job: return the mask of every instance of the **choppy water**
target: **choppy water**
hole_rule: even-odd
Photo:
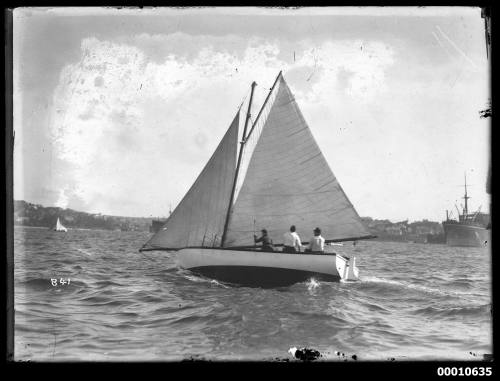
[[[138,248],[149,238],[149,233],[79,230],[57,233],[45,229],[15,227],[15,359],[37,361],[95,360],[100,361],[163,361],[199,358],[210,360],[269,360],[291,357],[287,352],[290,347],[311,347],[325,354],[324,359],[339,359],[335,351],[343,352],[347,358],[356,353],[357,360],[422,360],[435,359],[480,360],[483,353],[492,353],[491,253],[488,249],[454,248],[441,245],[364,241],[355,246],[338,247],[338,252],[356,256],[361,280],[353,283],[336,283],[311,281],[277,289],[231,287],[176,268],[175,253],[155,252],[138,253]],[[52,286],[51,279],[70,279],[69,284]]]

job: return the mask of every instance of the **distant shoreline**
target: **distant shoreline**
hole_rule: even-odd
[[[93,231],[103,231],[110,232],[108,231],[123,232],[130,232],[133,230],[127,231],[116,230],[108,229],[100,229],[94,228],[96,229],[88,228],[68,227],[67,226],[68,232],[72,230]],[[14,225],[14,228],[18,228],[39,229],[48,230],[52,230],[54,229],[42,226],[38,226],[20,225]],[[133,232],[141,232],[148,233],[148,231],[144,230],[137,230]]]

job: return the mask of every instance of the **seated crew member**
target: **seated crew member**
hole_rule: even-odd
[[[321,230],[317,227],[316,227],[313,232],[314,232],[314,236],[310,238],[309,243],[306,250],[308,252],[318,252],[322,253],[324,252],[324,248],[325,240],[321,235]]]
[[[255,243],[262,242],[262,251],[270,252],[274,252],[274,249],[272,241],[269,237],[266,229],[262,229],[261,231],[262,235],[259,239],[255,234],[254,237],[254,241]]]
[[[293,253],[300,252],[300,249],[302,245],[301,242],[299,235],[296,232],[296,226],[292,225],[289,232],[284,233],[284,245],[283,252],[289,253]]]

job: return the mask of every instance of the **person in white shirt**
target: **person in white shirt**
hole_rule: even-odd
[[[310,238],[308,248],[307,246],[307,251],[310,252],[324,252],[324,248],[325,240],[321,235],[321,231],[317,226],[314,230],[314,236]]]
[[[301,242],[299,235],[296,232],[296,228],[293,224],[290,228],[290,231],[285,233],[284,236],[284,245],[283,252],[292,253],[300,252],[300,249],[302,245]]]

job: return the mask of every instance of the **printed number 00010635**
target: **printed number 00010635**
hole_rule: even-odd
[[[490,367],[439,367],[437,370],[437,375],[440,376],[492,376],[492,368]]]

